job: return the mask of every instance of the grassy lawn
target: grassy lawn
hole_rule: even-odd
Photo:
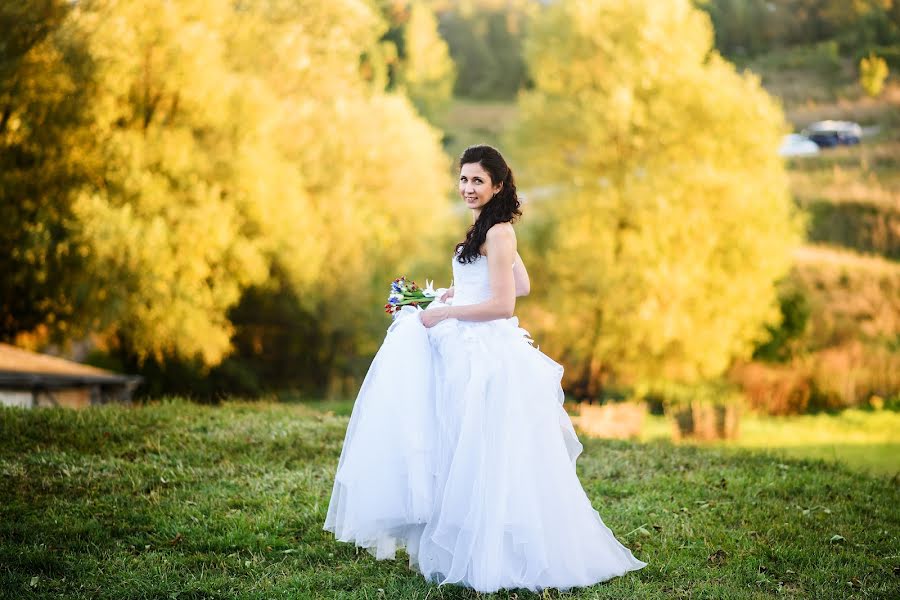
[[[172,399],[132,409],[113,406],[78,412],[60,409],[0,409],[0,598],[294,598],[478,598],[470,589],[432,586],[407,568],[404,558],[380,562],[346,544],[337,543],[321,529],[347,420],[345,403],[335,413],[299,404],[231,401],[215,408]],[[664,441],[632,443],[588,439],[577,467],[585,489],[610,528],[650,566],[636,573],[566,595],[550,590],[543,597],[590,598],[802,598],[896,598],[900,593],[900,489],[897,478],[871,476],[821,461],[795,460],[760,452],[672,445]],[[540,596],[520,591],[481,597],[530,598]]]
[[[875,411],[852,409],[835,414],[800,415],[783,417],[771,417],[748,414],[741,417],[739,439],[714,445],[726,449],[763,449],[785,457],[821,459],[830,462],[839,462],[854,469],[879,475],[900,476],[900,413],[889,411]],[[663,417],[649,416],[641,441],[666,440],[671,439],[671,424]]]

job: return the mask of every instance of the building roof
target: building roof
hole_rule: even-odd
[[[19,372],[102,376],[115,375],[110,371],[86,365],[54,356],[32,352],[11,345],[0,343],[0,371],[14,371]]]
[[[93,385],[136,385],[142,378],[129,376],[67,360],[62,358],[28,351],[11,345],[0,343],[0,386],[25,387],[59,387]]]

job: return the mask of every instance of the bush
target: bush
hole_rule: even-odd
[[[844,345],[856,340],[882,346],[900,334],[900,265],[876,256],[863,256],[855,253],[824,247],[807,246],[797,252],[791,278],[809,299],[811,307],[809,325],[803,340],[803,347],[811,352]]]
[[[859,65],[860,74],[859,77],[860,84],[864,90],[869,96],[876,97],[881,94],[884,84],[889,72],[887,64],[885,60],[871,53],[869,56],[860,60]]]
[[[812,387],[809,406],[810,410],[834,410],[852,407],[864,407],[869,405],[871,397],[892,398],[900,396],[900,354],[882,346],[876,346],[856,341],[836,347],[829,348],[807,357],[802,367],[810,373]]]
[[[879,205],[862,202],[835,202],[817,201],[811,203],[806,207],[810,217],[808,224],[808,237],[810,241],[834,244],[858,250],[862,252],[878,254],[895,260],[900,259],[900,210],[888,205]]]
[[[834,74],[841,68],[841,58],[837,42],[830,40],[815,44],[799,46],[786,49],[776,49],[755,59],[753,63],[767,71],[788,70],[814,71],[820,74],[829,76]]]
[[[796,262],[790,277],[782,285],[780,294],[784,319],[781,327],[770,330],[771,339],[756,349],[754,363],[736,363],[729,373],[729,379],[741,386],[752,408],[774,415],[797,414],[812,410],[830,410],[869,406],[873,397],[881,397],[888,406],[892,398],[900,397],[900,266],[885,259],[822,247],[806,246],[794,255]],[[777,361],[783,364],[763,363],[759,359]]]
[[[884,405],[891,407],[900,400],[900,353],[884,345],[866,344],[855,341],[798,357],[785,366],[753,362],[736,364],[729,373],[729,379],[741,387],[749,408],[771,415],[782,416],[809,412],[871,406],[873,398],[881,398]]]
[[[779,301],[782,318],[780,323],[776,326],[767,326],[770,338],[755,349],[753,355],[753,359],[771,362],[785,362],[791,359],[802,342],[802,337],[806,331],[811,309],[806,293],[790,280],[786,280],[779,291]]]
[[[749,408],[771,415],[783,415],[801,414],[807,411],[812,390],[811,377],[792,366],[762,364],[757,362],[736,365],[729,374],[733,381],[741,386]]]

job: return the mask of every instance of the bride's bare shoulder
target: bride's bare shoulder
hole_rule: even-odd
[[[489,247],[510,246],[514,250],[516,246],[516,237],[512,226],[508,221],[495,224],[489,228],[486,234],[486,239],[480,250],[481,254],[487,256]]]
[[[514,242],[516,238],[513,226],[508,222],[501,222],[493,225],[487,232],[486,236],[487,240],[495,240],[499,241],[504,240],[511,240]]]

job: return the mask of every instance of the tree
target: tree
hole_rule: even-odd
[[[860,84],[866,93],[872,97],[877,97],[883,89],[885,81],[889,72],[887,64],[884,59],[873,54],[868,55],[870,56],[861,59],[859,66],[860,71],[859,80]]]
[[[845,53],[855,55],[860,50],[881,45],[890,46],[900,42],[900,4],[895,0],[698,0],[696,4],[709,13],[715,26],[716,46],[726,56],[753,55],[795,45],[811,45],[828,40],[835,40]]]
[[[438,14],[441,34],[446,41],[460,76],[456,80],[455,94],[462,97],[485,99],[513,99],[519,88],[525,85],[527,76],[523,56],[522,43],[525,36],[525,24],[537,5],[529,0],[515,0],[500,2],[489,0],[480,0],[472,3],[438,3],[435,9]]]
[[[650,384],[664,380],[688,383],[718,377],[735,357],[747,357],[779,314],[775,283],[790,267],[790,252],[800,239],[800,227],[790,201],[785,171],[776,149],[786,128],[780,109],[752,75],[740,75],[712,49],[712,30],[707,16],[683,0],[664,3],[569,0],[552,4],[535,20],[525,53],[536,88],[520,96],[521,123],[514,140],[526,169],[523,177],[555,191],[553,200],[530,206],[530,221],[537,222],[542,246],[536,249],[547,285],[532,316],[548,347],[567,362],[567,385],[588,396],[609,380]]]
[[[302,5],[288,1],[234,3],[229,0],[152,1],[141,5],[103,0],[60,3],[33,1],[23,8],[3,7],[3,24],[18,34],[2,47],[0,100],[4,214],[21,230],[2,232],[0,240],[10,256],[0,280],[12,299],[4,305],[3,324],[6,339],[45,329],[54,339],[73,340],[89,334],[129,365],[179,363],[203,370],[220,363],[239,341],[239,350],[270,357],[284,336],[261,335],[256,325],[286,316],[307,319],[294,328],[322,346],[293,344],[316,358],[301,363],[318,374],[355,371],[342,357],[366,357],[384,330],[383,287],[417,256],[428,256],[446,200],[448,166],[436,131],[417,115],[408,98],[397,92],[385,92],[379,41],[387,26],[367,0],[350,0]],[[251,307],[274,311],[253,321]]]
[[[364,67],[365,76],[382,89],[402,93],[409,97],[419,113],[432,123],[440,123],[449,104],[456,75],[455,65],[450,56],[447,44],[438,31],[436,18],[429,5],[423,0],[378,0],[375,5],[385,24],[380,40],[367,54]]]
[[[438,33],[436,18],[429,8],[420,0],[411,5],[409,20],[404,29],[404,40],[405,64],[403,68],[403,82],[409,97],[422,115],[434,122],[446,108],[451,98],[456,77],[455,65],[450,57],[447,44]]]
[[[361,54],[375,61],[389,23],[364,2],[347,1],[317,4],[315,10],[290,2],[256,5],[244,14],[235,34],[231,54],[241,73],[259,79],[261,88],[276,90],[277,104],[271,112],[269,147],[289,164],[283,173],[258,179],[259,192],[252,195],[272,266],[272,278],[247,299],[264,306],[276,304],[264,295],[300,303],[297,307],[279,309],[282,314],[305,315],[306,322],[296,321],[291,330],[295,339],[289,349],[282,345],[282,334],[267,324],[272,314],[260,314],[255,320],[245,305],[240,311],[237,337],[244,342],[243,351],[267,355],[297,351],[291,357],[296,368],[289,375],[291,384],[315,385],[349,376],[360,376],[385,331],[385,316],[377,308],[383,305],[386,283],[410,267],[412,262],[443,251],[429,242],[447,226],[448,160],[441,149],[439,132],[418,116],[412,104],[399,90],[385,92],[378,80],[359,74]],[[246,158],[245,170],[258,173],[273,161],[265,154]]]
[[[75,211],[80,223],[79,240],[90,249],[93,276],[83,284],[90,291],[82,305],[103,308],[90,329],[104,333],[111,342],[139,355],[197,357],[205,364],[216,364],[228,353],[233,330],[226,315],[248,285],[263,281],[268,271],[260,243],[242,204],[255,179],[240,168],[243,157],[256,151],[262,110],[227,62],[222,32],[231,14],[230,1],[168,3],[161,1],[138,5],[97,0],[82,2],[72,25],[90,32],[90,50],[99,86],[90,101],[93,133],[104,161],[96,173],[97,183],[78,190]]]
[[[20,333],[51,323],[55,329],[65,331],[77,321],[73,296],[85,271],[84,249],[71,238],[77,223],[72,211],[73,189],[87,182],[100,157],[86,148],[90,141],[88,101],[93,90],[92,66],[84,35],[66,25],[73,6],[61,0],[22,2],[0,4],[0,28],[4,33],[4,43],[0,44],[0,222],[4,223],[0,231],[0,339],[11,342]]]
[[[726,55],[753,55],[765,50],[771,45],[772,40],[778,33],[777,29],[781,24],[782,14],[773,19],[772,3],[762,0],[706,0],[697,4],[710,14],[714,28],[717,48]]]

